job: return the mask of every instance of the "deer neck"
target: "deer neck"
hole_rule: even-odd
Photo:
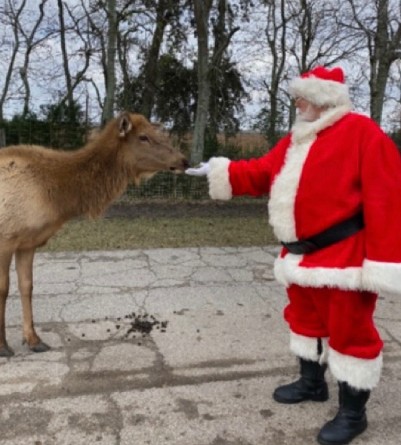
[[[92,144],[78,151],[73,158],[75,158],[71,165],[71,171],[69,187],[71,200],[66,205],[66,210],[70,216],[74,217],[83,215],[91,217],[96,217],[104,213],[108,206],[125,191],[130,179],[130,173],[126,168],[117,149],[110,147],[97,144]]]

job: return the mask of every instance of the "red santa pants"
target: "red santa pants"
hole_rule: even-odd
[[[362,291],[343,290],[335,288],[321,288],[303,287],[293,284],[287,290],[289,303],[284,310],[284,318],[288,323],[291,331],[302,336],[316,338],[328,338],[329,347],[342,355],[363,359],[374,359],[378,357],[383,347],[383,343],[374,323],[373,316],[378,294]]]

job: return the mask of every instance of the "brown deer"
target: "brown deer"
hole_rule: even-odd
[[[101,215],[114,200],[123,193],[130,182],[137,184],[159,171],[183,171],[189,166],[184,156],[172,147],[157,129],[141,115],[124,112],[118,117],[110,121],[103,130],[82,148],[71,152],[50,149],[38,146],[20,145],[0,149],[0,356],[6,357],[14,354],[6,340],[5,314],[9,285],[10,264],[14,255],[22,304],[23,320],[23,340],[33,352],[43,352],[50,349],[35,332],[32,309],[33,276],[32,272],[35,249],[45,244],[50,237],[55,234],[66,221],[79,216],[96,217]]]

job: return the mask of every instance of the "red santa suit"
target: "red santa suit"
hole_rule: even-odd
[[[357,389],[372,389],[379,381],[382,364],[382,342],[374,324],[373,317],[378,292],[401,292],[401,156],[392,140],[368,117],[352,112],[344,79],[325,79],[316,74],[295,80],[291,86],[291,92],[294,97],[300,95],[318,105],[330,105],[316,121],[296,123],[289,134],[264,156],[257,159],[234,161],[224,158],[213,158],[209,161],[210,171],[208,175],[210,197],[226,200],[238,195],[269,195],[269,220],[278,239],[287,243],[308,238],[363,211],[364,227],[356,233],[327,247],[302,255],[290,253],[284,246],[275,263],[274,271],[277,280],[287,288],[289,303],[283,314],[290,327],[290,348],[298,356],[307,360],[327,362],[332,373],[339,381],[345,381]],[[316,347],[318,337],[323,340],[323,351]]]

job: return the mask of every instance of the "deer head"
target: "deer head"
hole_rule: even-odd
[[[141,179],[147,179],[160,171],[182,172],[190,165],[184,156],[176,149],[172,147],[167,138],[158,125],[151,124],[145,117],[139,114],[132,114],[124,111],[117,119],[118,134],[126,162],[131,166],[134,173],[134,180],[137,184]]]

